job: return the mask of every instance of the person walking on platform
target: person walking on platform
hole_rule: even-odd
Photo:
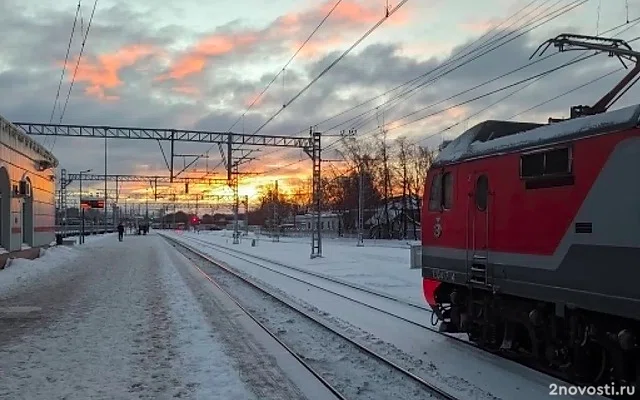
[[[124,227],[122,223],[120,222],[117,228],[118,230],[118,235],[119,241],[123,241],[124,229]]]

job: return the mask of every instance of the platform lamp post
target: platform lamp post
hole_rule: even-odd
[[[82,175],[90,173],[93,169],[87,169],[89,170],[80,171],[79,174],[80,197],[81,219],[81,231],[79,241],[80,245],[84,243],[85,225],[85,213],[84,208],[82,204]]]

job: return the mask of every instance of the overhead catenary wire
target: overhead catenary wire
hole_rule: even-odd
[[[624,26],[627,25],[624,29],[617,33],[614,37],[619,35],[627,31],[640,23],[640,17],[634,20],[633,24],[630,25],[626,24],[621,24],[607,30],[603,32],[600,36],[607,34]],[[425,110],[432,106],[427,106],[404,116],[392,122],[396,122],[409,116],[413,115],[418,112]],[[568,62],[571,63],[577,60],[580,61],[594,56],[598,53],[587,56],[577,56]],[[335,144],[340,141],[338,140],[333,143],[325,148],[326,149],[331,147]],[[512,71],[502,75],[503,77],[509,75],[516,71]],[[396,126],[392,129],[397,129],[401,126]],[[481,84],[477,86],[484,86],[484,84]],[[374,131],[376,130],[372,130],[366,134]],[[458,97],[455,95],[451,97]],[[403,124],[405,126],[409,124]],[[489,81],[493,81],[493,79]],[[447,109],[444,111],[448,111]],[[418,120],[414,121],[417,122]],[[558,53],[553,53],[556,54]],[[485,82],[488,83],[490,82]],[[463,91],[466,92],[468,91]]]
[[[58,86],[57,91],[51,113],[49,123],[52,124],[54,116],[56,107],[60,96],[61,88],[64,78],[68,62],[71,46],[72,44],[81,5],[81,0],[79,0],[77,6],[67,47],[64,63],[61,69],[61,73]]]
[[[515,20],[505,27],[501,27],[510,20],[513,19],[532,5],[540,0],[533,0],[524,6],[498,24],[492,27],[479,37],[469,43],[450,56],[449,60],[429,71],[399,85],[386,92],[372,98],[320,123],[324,123],[338,116],[383,97],[392,92],[407,86],[411,85],[433,73],[448,66],[481,49],[485,46],[500,39],[495,39],[500,33],[506,31],[515,24],[519,20]],[[521,21],[550,0],[545,0],[537,6],[520,17]],[[392,100],[386,102],[377,106],[373,109],[354,117],[356,120],[375,110],[377,112],[378,109]],[[391,99],[398,99],[407,92],[402,92]],[[355,123],[352,126],[353,129],[358,129]],[[475,48],[472,47],[477,44],[480,44]],[[501,28],[498,32],[493,32],[499,29],[497,28]],[[343,126],[343,122],[338,126]],[[465,53],[469,48],[472,48]],[[333,130],[333,127],[328,130]]]
[[[514,17],[523,12],[529,7],[539,0],[533,0],[497,25],[490,29],[482,35],[450,56],[450,60],[418,76],[395,87],[379,95],[373,97],[359,104],[326,119],[315,125],[321,125],[347,113],[372,102],[386,95],[410,85],[429,75],[458,61],[478,50],[479,49],[472,49],[464,54],[460,54],[476,44],[483,42],[483,38],[488,37],[485,42],[480,48],[500,41],[506,36],[496,39],[493,38],[501,33],[499,32],[490,37],[490,34]],[[346,121],[340,123],[327,129],[328,131],[333,130],[379,108],[375,106],[373,109],[360,114]],[[508,43],[508,42],[497,45],[484,52],[473,59],[465,61],[465,65],[484,55],[489,53],[499,48]],[[540,20],[539,15],[527,24],[523,25],[519,30],[523,29]],[[523,18],[527,16],[550,0],[546,0],[537,7],[525,14]],[[531,28],[527,29],[525,33],[530,31],[550,21],[548,20]],[[273,154],[283,150],[277,149],[266,154]],[[291,136],[306,132],[306,129],[295,133]],[[555,3],[551,8],[558,4],[561,0]],[[514,24],[509,24],[506,29]],[[579,2],[582,0],[577,0],[573,2]],[[565,13],[571,10],[566,10]],[[544,16],[552,15],[553,13]],[[562,10],[555,10],[557,12]]]
[[[424,119],[447,111],[451,109],[492,95],[527,82],[537,81],[547,76],[551,73],[568,66],[595,56],[598,53],[584,56],[578,56],[571,60],[557,67],[551,69],[544,72],[500,88],[452,106],[410,122],[392,128],[387,130],[397,129]],[[551,101],[566,95],[607,77],[618,71],[618,70],[605,74],[553,98],[531,108],[532,109],[536,108]],[[640,18],[635,18],[633,24],[629,25],[623,30],[617,33],[614,37],[619,35],[637,25],[640,24]],[[609,29],[600,34],[603,35],[620,28],[628,24],[624,23]],[[441,134],[443,132],[439,132],[420,139],[416,143],[424,141],[430,138]],[[325,150],[333,146],[343,139],[339,138],[328,146],[323,149]],[[377,131],[377,129],[373,129],[359,137],[361,138]],[[266,171],[262,173],[270,173],[282,169],[281,167]],[[513,93],[491,105],[493,106],[516,93]],[[630,43],[640,40],[640,38],[635,38],[626,42]],[[509,118],[512,118],[530,110],[526,110]],[[480,113],[479,112],[465,119],[466,120]],[[489,107],[485,107],[482,111],[486,111]],[[515,92],[518,92],[524,88],[521,88]],[[449,126],[445,131],[451,128]]]
[[[98,0],[94,0],[94,3],[86,31],[83,38],[80,51],[75,67],[74,72],[69,88],[66,98],[64,106],[61,113],[59,117],[59,123],[62,123],[69,101],[71,94],[75,81],[80,63],[85,47],[87,39],[89,35],[92,23],[96,8],[97,8]],[[51,151],[56,143],[55,139],[54,142]]]
[[[306,39],[298,48],[285,64],[266,86],[262,91],[252,102],[247,108],[243,114],[232,124],[228,131],[231,131],[237,124],[246,114],[257,102],[266,92],[273,84],[278,78],[282,74],[283,74],[288,67],[295,58],[303,49],[308,43],[324,24],[343,0],[338,0],[334,5],[327,13],[324,17]]]
[[[401,0],[396,6],[387,12],[383,18],[382,18],[360,38],[331,63],[326,67],[312,80],[286,103],[274,114],[258,128],[253,133],[253,135],[257,134],[280,114],[284,109],[290,105],[309,89],[312,85],[320,79],[330,70],[336,65],[355,48],[381,25],[410,0]]]
[[[563,15],[587,2],[589,0],[576,0],[568,5],[562,7],[558,10],[554,11],[542,16],[536,18],[548,18],[538,23],[534,21],[522,25],[526,29],[519,33],[516,31],[509,32],[497,41],[505,39],[512,35],[517,34],[508,40],[495,46],[490,49],[479,54],[444,72],[418,85],[413,88],[402,93],[394,98],[398,102],[391,107],[397,106],[400,102],[405,101],[416,94],[418,90],[424,89],[444,77],[466,65],[476,60],[489,52],[493,51],[510,43],[531,31]],[[475,50],[479,50],[491,44],[486,44],[481,46]],[[386,105],[394,100],[393,98],[384,103],[382,106]],[[365,125],[362,122],[356,129]],[[557,2],[549,8],[555,7],[559,2]],[[406,98],[402,99],[405,95]],[[462,57],[470,55],[468,54]]]
[[[556,54],[552,54],[552,55],[538,59],[523,66],[519,67],[512,71],[508,72],[479,85],[477,85],[471,89],[462,92],[452,96],[445,101],[458,96],[462,94],[486,85],[499,79],[507,76],[525,68],[531,65],[544,60],[551,57]],[[535,79],[539,76],[544,76],[549,73],[554,71],[557,69],[553,69],[541,74],[535,75],[526,79],[525,81],[515,83],[510,86],[499,89],[499,91],[505,90],[511,87],[516,86],[522,83],[530,80]],[[342,140],[342,138],[339,138],[334,141],[328,145],[323,148],[325,151],[332,148]],[[440,101],[435,104],[431,104],[418,110],[415,112],[411,113],[411,115],[429,108],[433,107],[434,105],[441,104],[443,101]],[[465,104],[485,97],[496,93],[495,91],[485,95],[479,96],[464,103]],[[556,18],[562,14],[556,14],[542,23],[537,25],[533,28],[528,29],[533,29]],[[449,107],[443,110],[430,114],[426,118],[437,115],[453,108]],[[361,138],[370,134],[378,130],[376,128],[364,134],[358,136]],[[571,64],[565,64],[558,68],[563,68]],[[565,13],[571,10],[569,9],[561,11]],[[525,33],[520,33],[518,37],[522,35]],[[581,4],[584,3],[584,0],[579,3]],[[272,172],[273,170],[264,172]],[[394,129],[399,128],[395,127]],[[501,44],[504,45],[505,43]]]
[[[324,24],[333,13],[337,7],[341,4],[343,0],[338,0],[319,23],[306,39],[298,48],[285,64],[266,86],[262,91],[252,102],[243,113],[227,130],[229,132],[245,117],[247,113],[269,89],[282,73],[283,77],[283,89],[284,87],[284,73],[286,69]],[[200,158],[213,149],[214,145],[212,145],[207,151],[198,156],[183,169],[180,173],[187,169]],[[225,155],[222,148],[222,144],[218,144],[221,155]],[[232,164],[231,156],[229,154],[228,167]],[[224,157],[222,161],[218,166],[224,164]]]
[[[625,69],[624,67],[619,67],[618,69],[608,72],[590,80],[585,83],[564,92],[525,110],[519,112],[507,118],[508,121],[518,116],[548,103],[592,84]],[[427,137],[421,138],[411,144],[416,144],[427,140],[436,136],[440,135],[463,121],[468,120],[494,106],[498,103],[504,101],[504,100],[517,92],[521,91],[524,87],[517,90],[513,93],[502,98],[496,102],[469,116],[463,120],[444,129],[433,134],[428,135]],[[630,43],[640,40],[640,36],[626,42]],[[596,54],[592,54],[584,57],[589,58],[598,54]],[[575,57],[572,61],[574,61],[580,57]]]
[[[495,45],[443,73],[399,94],[382,104],[327,129],[329,131],[338,128],[374,111],[387,104],[392,101],[396,100],[409,93],[416,93],[416,90],[420,90],[463,66],[468,64],[489,53],[496,50],[541,26],[552,21],[561,16],[586,3],[589,0],[574,0],[556,10],[552,9],[564,0],[557,0],[555,3],[545,9],[541,14],[537,15],[530,21],[525,20],[520,28],[513,31],[506,30],[514,24],[509,24],[505,30],[507,33],[496,39],[491,38],[486,42],[464,54],[458,56],[462,51],[460,51],[449,60],[443,64],[432,69],[423,74],[365,102],[359,105],[362,105],[381,97],[390,92],[408,86],[429,75],[456,62],[461,60],[477,51],[493,45]],[[517,15],[533,3],[529,3],[504,21],[505,22]],[[551,0],[546,0],[531,11],[524,15],[527,16]],[[515,34],[517,35],[502,43],[498,43],[502,40]],[[480,37],[473,42],[479,42],[486,34]],[[338,139],[328,147],[330,148],[331,146],[342,139]],[[320,123],[321,124],[334,118],[332,117]],[[271,154],[282,150],[274,150]],[[359,107],[357,106],[350,109],[351,110]]]
[[[524,87],[518,89],[487,106],[462,120],[454,124],[447,127],[442,130],[427,136],[409,144],[412,145],[422,142],[439,135],[467,120],[484,112],[510,97],[516,94],[537,81],[545,77],[541,76],[532,81]],[[506,120],[514,119],[515,117],[532,110],[571,93],[590,85],[625,69],[624,67],[619,67],[618,69],[608,72],[580,85],[542,102],[534,106],[519,112],[513,115]],[[342,177],[355,171],[356,167],[352,167],[343,172]],[[631,43],[640,40],[640,37],[637,37],[626,42]],[[578,56],[571,61],[574,61],[581,56]],[[592,54],[586,57],[596,56]],[[632,26],[624,30],[626,31],[632,27]],[[617,29],[619,26],[611,29]],[[617,33],[621,34],[622,32]]]
[[[466,53],[460,55],[463,51],[477,42],[481,42],[486,33],[451,56],[451,59],[440,65],[381,94],[367,100],[349,109],[324,120],[317,124],[318,126],[346,113],[369,103],[387,95],[392,92],[415,83],[419,80],[428,76],[461,60],[477,51],[496,43],[511,35],[524,29],[523,33],[505,43],[501,43],[464,62],[459,68],[503,46],[529,32],[572,10],[574,8],[563,10],[566,6],[558,10],[554,11],[542,16],[538,15],[532,20],[525,24],[520,28],[494,40],[495,34],[482,44]],[[526,9],[532,3],[530,3],[502,22],[504,23]],[[543,17],[553,16],[554,13],[561,13],[555,17],[537,24]],[[577,7],[589,0],[573,0],[572,4],[577,3]],[[393,97],[396,98],[402,96],[416,89],[416,87]],[[363,114],[365,114],[375,110],[389,102],[389,100],[383,104],[377,106]],[[341,123],[336,126],[327,129],[332,130],[346,123]],[[563,0],[557,0],[556,3],[547,9],[552,8]],[[525,17],[540,7],[540,5],[525,15]],[[361,114],[349,120],[349,122],[362,115]],[[506,31],[507,27],[502,32]],[[490,30],[491,32],[495,27]],[[545,3],[549,1],[545,0]]]

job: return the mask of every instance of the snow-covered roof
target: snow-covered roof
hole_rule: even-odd
[[[56,157],[42,145],[32,138],[26,133],[4,118],[0,115],[0,142],[6,142],[7,135],[16,137],[20,142],[24,143],[39,155],[51,163],[54,167],[58,167],[58,161]]]
[[[546,125],[519,123],[504,121],[485,121],[469,129],[450,143],[442,150],[434,161],[434,165],[454,162],[469,158],[484,156],[501,152],[574,139],[591,135],[600,132],[631,128],[638,125],[640,114],[640,104],[596,115],[577,118]]]

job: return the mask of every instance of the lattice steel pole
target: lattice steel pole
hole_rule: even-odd
[[[311,253],[310,258],[315,258],[322,257],[321,226],[322,183],[321,182],[321,133],[315,131],[312,126],[310,129],[311,143],[311,148],[305,148],[305,153],[311,157],[313,164],[312,182],[313,202],[312,216],[315,211],[315,220],[312,224],[312,230]]]
[[[249,196],[247,195],[245,195],[244,203],[245,209],[245,232],[248,237],[249,231]]]
[[[279,242],[278,219],[279,219],[278,212],[279,195],[278,186],[278,180],[275,181],[275,186],[273,200],[273,221],[272,225],[273,229],[272,240],[274,242]]]
[[[235,163],[234,167],[234,176],[232,177],[233,181],[233,190],[234,212],[234,227],[233,240],[233,244],[239,244],[239,222],[238,218],[239,200],[238,186],[239,168],[239,163]]]
[[[364,220],[363,216],[364,212],[363,199],[364,186],[363,169],[362,163],[360,163],[359,180],[358,212],[358,238],[357,247],[361,247],[364,246],[363,237],[363,224]]]

